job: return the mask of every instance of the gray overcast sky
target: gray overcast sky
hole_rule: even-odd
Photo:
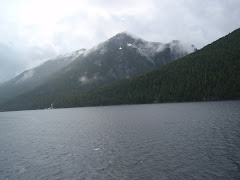
[[[175,40],[181,40],[193,44],[199,49],[236,29],[240,27],[240,0],[120,0],[116,1],[112,0],[0,0],[0,83],[10,79],[24,70],[31,68],[52,57],[82,48],[89,48],[94,45],[107,39],[119,32],[123,31],[127,31],[149,41],[156,41],[166,43]]]

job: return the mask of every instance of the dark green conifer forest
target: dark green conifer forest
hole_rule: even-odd
[[[238,29],[228,35],[197,51],[176,61],[149,72],[128,79],[124,79],[116,83],[104,86],[95,90],[84,92],[74,92],[64,96],[56,92],[54,96],[43,96],[39,95],[39,97],[29,94],[20,97],[7,103],[2,108],[2,110],[11,110],[34,109],[44,108],[49,106],[53,102],[55,108],[93,106],[105,105],[130,104],[171,102],[194,101],[237,99],[240,97],[240,29]]]

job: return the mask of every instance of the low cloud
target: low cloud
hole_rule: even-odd
[[[236,29],[240,27],[240,13],[239,9],[240,5],[240,0],[214,0],[210,1],[204,0],[180,0],[176,1],[170,0],[151,0],[147,1],[141,0],[121,0],[117,1],[103,0],[92,0],[88,1],[70,0],[64,0],[60,1],[54,0],[50,1],[46,0],[14,0],[1,2],[0,14],[0,83],[10,79],[18,73],[35,66],[55,56],[83,48],[89,49],[95,45],[109,38],[119,32],[127,31],[149,41],[167,43],[173,40],[178,40],[193,44],[199,49]]]

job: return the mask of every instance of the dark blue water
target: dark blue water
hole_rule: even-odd
[[[142,179],[146,180],[153,179],[240,179],[240,101],[226,101],[218,102],[181,103],[146,105],[117,106],[82,108],[47,110],[12,112],[0,113],[0,180],[22,179],[24,180],[31,179]]]

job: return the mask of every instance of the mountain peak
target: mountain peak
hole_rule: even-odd
[[[52,88],[53,85],[54,89],[59,89],[60,93],[64,90],[64,92],[81,91],[89,90],[95,87],[99,87],[106,84],[125,78],[131,77],[150,70],[154,68],[159,67],[175,60],[189,54],[185,49],[189,48],[177,43],[169,44],[164,44],[156,42],[148,42],[128,32],[124,31],[117,34],[111,38],[89,49],[81,49],[65,54],[59,56],[46,62],[30,71],[25,72],[8,83],[2,91],[7,92],[10,96],[2,95],[5,101],[10,98],[15,97],[26,92],[30,92],[34,89],[35,92],[42,91],[41,87],[44,87],[45,92],[50,93],[54,90]],[[1,92],[0,94],[0,104],[1,102]],[[51,87],[46,84],[51,84]]]
[[[132,34],[126,31],[122,31],[122,32],[116,34],[115,36],[128,36],[132,35]]]
[[[180,40],[173,40],[169,43],[176,43],[174,44],[180,43]]]
[[[110,39],[119,39],[117,40],[124,39],[140,39],[140,38],[131,33],[127,32],[128,31],[125,31],[118,33]]]

